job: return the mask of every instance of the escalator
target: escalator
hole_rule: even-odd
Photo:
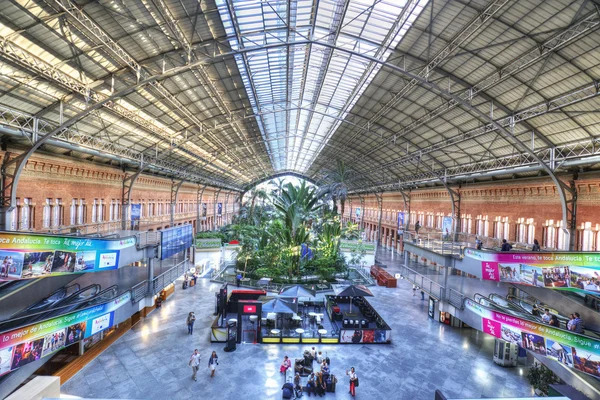
[[[10,281],[0,282],[0,302],[6,297],[11,295],[28,286],[35,284],[39,279],[32,279],[30,280],[16,280]]]
[[[496,300],[495,302],[489,297],[476,293],[474,296],[474,301],[494,311],[500,312],[511,315],[515,317],[525,319],[529,319],[534,321],[538,323],[542,323],[541,318],[538,318],[523,310],[519,310],[513,307],[505,307],[500,304],[496,302],[497,301],[501,301],[502,297],[496,294],[492,294]]]
[[[58,289],[47,297],[37,302],[23,310],[16,313],[11,316],[10,319],[18,318],[24,316],[37,313],[54,307],[57,302],[63,299],[80,290],[80,284],[71,284]]]
[[[53,305],[52,310],[44,310],[20,316],[6,320],[0,323],[0,332],[5,332],[23,326],[27,325],[71,312],[81,307],[89,302],[102,291],[100,285],[93,284],[76,291],[70,295],[52,303]]]

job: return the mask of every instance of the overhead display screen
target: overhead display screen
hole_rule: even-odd
[[[187,225],[178,226],[160,231],[161,233],[160,258],[162,260],[166,259],[189,248],[193,245],[193,232],[192,225],[186,224]]]

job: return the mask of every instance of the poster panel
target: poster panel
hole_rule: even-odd
[[[340,343],[352,343],[356,344],[361,343],[388,343],[391,339],[391,330],[375,329],[350,329],[348,330],[341,330],[340,337]]]
[[[465,249],[465,256],[482,261],[482,279],[491,280],[546,288],[556,290],[562,290],[600,295],[600,253],[577,253],[573,252],[547,253],[536,252],[532,253],[519,253],[509,252],[501,253],[487,252],[470,249]]]
[[[192,225],[188,224],[165,229],[160,231],[161,238],[160,251],[160,259],[163,260],[187,249],[193,245],[193,232]]]
[[[120,239],[101,239],[82,237],[69,237],[2,232],[0,236],[0,281],[27,279],[75,273],[96,272],[103,270],[118,268],[118,262],[120,251],[135,246],[135,237]]]
[[[572,332],[563,330],[547,325],[537,323],[494,311],[486,308],[470,299],[465,299],[465,308],[481,316],[482,320],[481,330],[486,331],[490,330],[486,327],[490,321],[496,326],[500,325],[501,338],[543,356],[552,357],[566,365],[600,378],[600,341],[590,337]]]
[[[0,375],[4,374],[52,353],[72,344],[80,341],[112,326],[114,322],[114,311],[132,299],[129,291],[109,302],[44,321],[9,331],[0,333]]]
[[[217,206],[217,216],[222,216],[222,203],[218,203]]]
[[[403,234],[404,222],[405,216],[404,212],[398,212],[397,219],[397,230],[398,234]]]

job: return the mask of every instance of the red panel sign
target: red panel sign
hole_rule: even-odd
[[[256,306],[254,305],[244,305],[243,309],[243,313],[246,314],[252,314],[256,313]]]

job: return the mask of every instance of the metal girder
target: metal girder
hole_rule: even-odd
[[[177,205],[178,195],[180,189],[183,184],[186,181],[185,178],[176,183],[176,180],[172,180],[170,195],[170,210],[171,208],[170,217],[170,226],[173,227],[175,222],[175,213]]]
[[[231,192],[227,192],[226,195],[225,199],[224,214],[224,225],[226,225],[228,221],[227,216],[227,211],[228,203]]]
[[[231,113],[226,103],[215,86],[204,66],[201,65],[191,71],[199,82],[200,82],[222,114],[227,117],[230,116]],[[177,21],[163,0],[157,0],[161,13],[171,31],[176,38],[178,43],[183,47],[186,53],[188,62],[192,61],[194,54],[190,43],[181,29]],[[244,144],[245,149],[251,154],[253,158],[257,159],[262,170],[266,172],[260,158],[248,144],[248,138],[241,132],[241,128],[237,124],[231,123],[230,125]],[[150,13],[161,28],[166,25],[160,23],[155,13]],[[150,10],[147,3],[144,0],[144,5]],[[168,32],[164,32],[168,38],[171,36]],[[174,47],[177,48],[177,43],[173,43]]]
[[[519,123],[563,108],[599,96],[600,94],[597,83],[593,82],[590,84],[569,92],[565,93],[526,109],[500,119],[493,121],[499,125],[506,128],[511,128]],[[444,140],[411,153],[395,161],[390,162],[376,168],[368,170],[360,174],[354,176],[349,180],[351,181],[361,176],[392,168],[420,158],[433,152],[442,150],[447,147],[493,132],[497,131],[497,126],[493,123],[489,123],[479,127]],[[545,147],[542,151],[552,149],[549,147]]]
[[[376,241],[377,245],[380,245],[381,232],[382,218],[382,213],[383,197],[382,192],[375,192],[374,194],[376,198],[378,206],[378,217],[377,232],[377,236]]]
[[[100,154],[112,155],[136,164],[142,164],[147,169],[152,169],[166,172],[178,176],[188,174],[191,179],[206,181],[216,186],[228,184],[226,182],[200,175],[194,169],[167,161],[163,158],[134,150],[130,147],[118,144],[112,141],[88,135],[80,132],[72,126],[59,131],[54,135],[55,145],[61,146],[59,142],[76,146],[78,151],[94,150]],[[33,144],[57,128],[56,123],[4,106],[0,105],[0,127],[8,127],[16,129],[19,134],[27,138]]]
[[[121,211],[121,229],[126,230],[128,229],[127,223],[129,220],[129,209],[131,202],[131,197],[133,186],[137,179],[144,169],[145,166],[142,164],[136,172],[131,174],[126,175],[123,181],[122,188]]]
[[[433,57],[416,75],[428,81],[430,75],[445,59],[451,55],[468,39],[478,30],[488,22],[509,0],[494,0],[450,40],[448,44]],[[418,80],[413,78],[381,108],[362,127],[368,127],[378,120],[394,107],[397,103],[414,89],[419,84]],[[350,138],[349,142],[356,136],[355,135]]]
[[[69,0],[54,0],[55,3],[63,10],[75,21],[84,28],[103,45],[105,50],[109,51],[117,57],[117,60],[127,67],[136,74],[138,82],[146,80],[153,75],[142,66],[123,48],[116,42],[99,26],[76,4]],[[157,80],[148,81],[148,85],[154,89],[189,121],[198,128],[202,132],[206,127],[199,118],[190,111]],[[208,146],[214,146],[215,142],[224,151],[226,155],[230,153],[225,151],[228,147],[215,135],[210,135],[211,140],[206,142]],[[174,138],[173,145],[179,145],[181,141],[185,142],[186,139]],[[236,162],[241,162],[240,158],[232,154]]]
[[[411,192],[409,188],[408,193],[404,190],[401,187],[399,190],[403,198],[404,208],[406,230],[410,229],[409,228],[410,221],[411,199]]]
[[[460,105],[471,104],[475,97],[484,93],[488,89],[498,84],[521,71],[526,67],[548,56],[565,45],[597,28],[600,24],[600,17],[597,13],[593,12],[566,28],[562,31],[554,35],[539,46],[534,46],[523,54],[518,58],[484,78],[467,90],[457,95],[461,102],[451,99],[410,123],[392,136],[386,139],[381,146],[372,150],[375,151],[383,146],[390,144],[398,144],[401,148],[403,143],[398,143],[398,139],[402,138],[422,125]],[[362,161],[366,155],[358,161]]]
[[[197,207],[196,229],[196,233],[202,232],[201,231],[201,224],[202,218],[201,214],[202,200],[203,194],[207,186],[208,185],[199,185],[198,187],[196,199]]]
[[[220,192],[221,192],[221,189],[217,190],[219,191],[214,192],[213,211],[213,231],[216,230],[217,224],[217,204]]]

